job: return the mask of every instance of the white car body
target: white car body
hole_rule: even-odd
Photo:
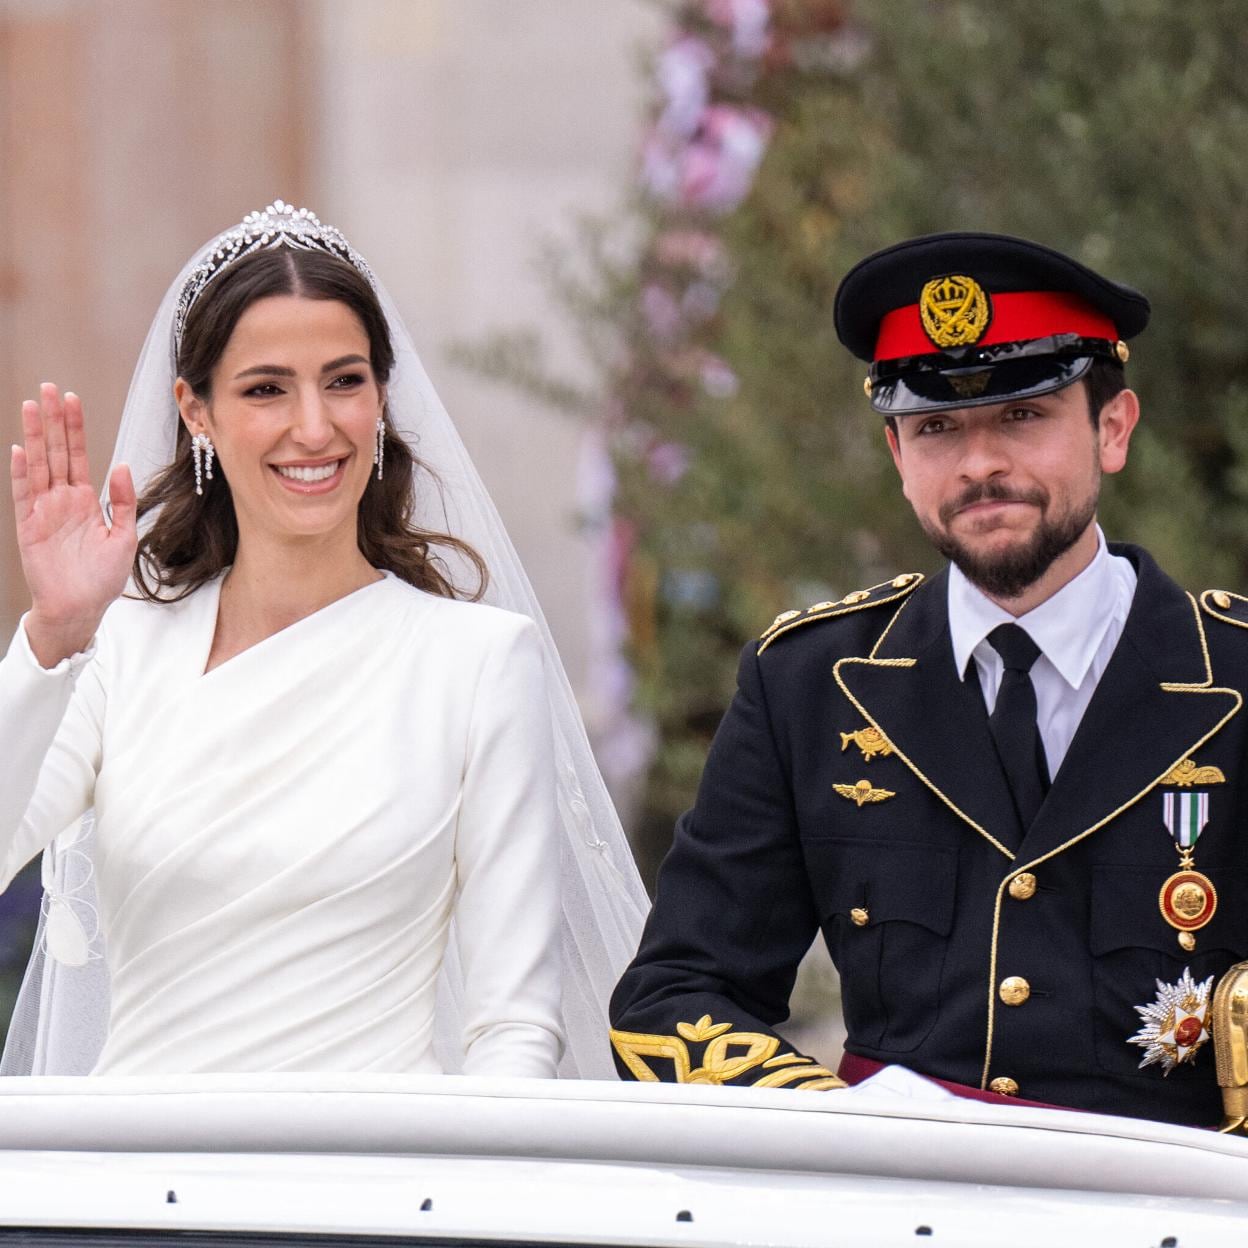
[[[696,1086],[460,1078],[269,1075],[150,1079],[116,1077],[0,1079],[0,1244],[158,1244],[172,1231],[191,1245],[257,1243],[387,1239],[465,1244],[870,1246],[911,1244],[1173,1248],[1248,1244],[1248,1140],[1201,1130],[1092,1114],[920,1097],[883,1087],[819,1093]]]

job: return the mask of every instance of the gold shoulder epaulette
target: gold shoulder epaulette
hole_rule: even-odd
[[[1205,590],[1200,596],[1200,604],[1205,613],[1215,618],[1238,627],[1248,629],[1248,598],[1225,590]]]
[[[800,626],[821,620],[839,617],[846,614],[896,601],[911,593],[925,579],[921,573],[913,572],[903,574],[865,589],[852,591],[839,600],[816,603],[804,610],[791,610],[780,613],[760,637],[759,654],[782,635]]]

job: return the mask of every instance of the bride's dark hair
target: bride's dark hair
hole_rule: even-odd
[[[387,384],[395,359],[385,316],[370,283],[352,264],[320,251],[282,247],[255,252],[238,260],[204,289],[187,317],[176,361],[177,372],[201,401],[211,401],[211,376],[244,312],[259,299],[282,295],[341,302],[359,318],[369,338],[371,367],[379,385]],[[142,597],[152,601],[180,601],[234,562],[239,534],[229,484],[218,468],[200,496],[196,492],[189,433],[174,408],[169,417],[178,421],[173,462],[155,476],[138,504],[138,518],[155,511],[153,523],[140,538],[133,569],[134,584]],[[420,475],[424,488],[440,489],[437,479],[392,427],[385,409],[383,479],[371,474],[358,509],[358,547],[375,568],[388,570],[418,588],[440,596],[480,598],[488,576],[483,558],[468,544],[448,534],[421,529],[411,521],[412,502]],[[438,548],[451,552],[473,569],[477,584],[470,594],[457,589]]]

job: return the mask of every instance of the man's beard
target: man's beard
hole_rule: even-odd
[[[1050,495],[1044,490],[1021,491],[1011,490],[998,482],[970,486],[958,499],[940,508],[941,530],[921,521],[922,527],[939,552],[957,566],[972,584],[994,599],[1013,599],[1020,596],[1044,575],[1055,561],[1075,544],[1095,517],[1099,493],[1095,488],[1086,502],[1053,520],[1046,515]],[[953,517],[964,508],[980,501],[1017,501],[1038,506],[1042,517],[1032,535],[1024,544],[999,553],[980,555],[970,550],[949,532],[948,526]]]

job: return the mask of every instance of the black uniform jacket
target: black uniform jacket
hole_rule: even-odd
[[[1220,591],[1186,594],[1139,548],[1110,547],[1133,560],[1139,580],[1125,629],[1040,812],[1029,828],[1021,828],[992,742],[978,682],[955,671],[947,618],[947,572],[925,582],[915,573],[781,620],[742,653],[738,690],[713,743],[694,808],[680,819],[638,954],[613,995],[612,1040],[621,1077],[815,1088],[834,1086],[828,1072],[778,1038],[799,963],[819,928],[841,976],[848,1052],[975,1087],[1015,1090],[1025,1099],[1190,1124],[1215,1124],[1222,1110],[1210,1042],[1165,1074],[1163,1061],[1140,1068],[1147,1048],[1127,1041],[1145,1025],[1139,1011],[1189,970],[1198,985],[1248,955],[1248,777],[1244,771],[1248,653],[1248,600]],[[1218,890],[1217,909],[1186,952],[1160,910],[1159,891],[1181,864],[1162,811],[1166,794],[1206,794],[1208,820],[1195,848],[1195,865]]]

